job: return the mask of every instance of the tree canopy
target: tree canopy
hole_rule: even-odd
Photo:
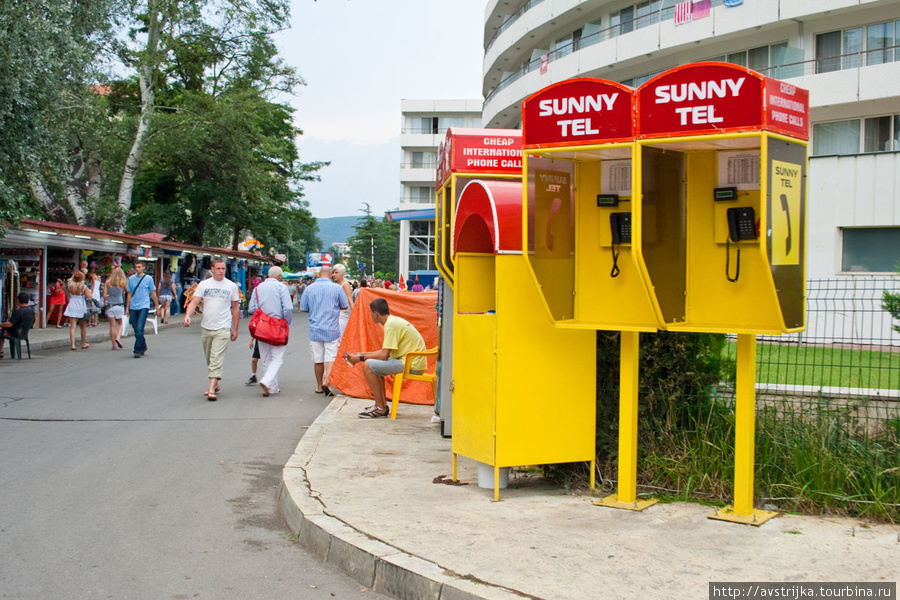
[[[345,265],[354,277],[372,276],[377,270],[392,276],[397,266],[398,254],[399,223],[389,222],[386,217],[379,221],[372,215],[370,204],[364,203],[365,208],[360,210],[364,213],[354,227],[355,234],[349,238],[348,242],[350,250],[349,254],[353,257],[355,264]],[[371,263],[374,243],[374,268]]]
[[[91,3],[57,0],[23,3],[0,0],[0,6],[10,4],[0,29],[0,101],[6,109],[0,107],[0,195],[5,219],[36,213],[39,205],[50,219],[136,232],[158,231],[190,243],[237,246],[246,236],[257,238],[269,247],[301,253],[319,246],[316,223],[303,199],[303,183],[318,179],[317,170],[328,163],[300,163],[294,139],[303,133],[293,123],[294,109],[279,100],[305,82],[279,57],[271,35],[288,25],[289,0],[106,0]],[[18,38],[29,37],[35,28],[39,34],[31,43],[33,59],[13,53]],[[103,77],[110,64],[126,77]],[[21,84],[9,75],[17,70],[24,74]],[[21,7],[40,4],[45,10]]]

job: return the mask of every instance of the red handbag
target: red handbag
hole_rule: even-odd
[[[286,320],[277,317],[273,317],[266,314],[258,307],[252,316],[249,325],[249,330],[252,337],[261,342],[276,346],[282,346],[288,344],[289,332],[289,326]],[[258,302],[258,293],[256,293],[257,304]]]

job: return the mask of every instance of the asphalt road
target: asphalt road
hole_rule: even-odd
[[[263,398],[259,386],[245,387],[250,361],[245,319],[239,340],[230,345],[219,401],[210,403],[203,395],[207,382],[198,321],[189,329],[170,327],[148,337],[149,353],[137,361],[129,350],[134,338],[123,340],[125,351],[112,352],[105,342],[73,353],[67,349],[35,353],[32,360],[0,362],[0,598],[53,599],[57,598],[174,599],[383,598],[309,556],[294,540],[275,503],[282,469],[303,433],[329,401],[316,393],[308,352],[306,316],[297,313],[280,380],[281,394]]]

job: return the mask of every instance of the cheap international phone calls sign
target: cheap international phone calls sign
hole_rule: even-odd
[[[522,165],[522,132],[518,130],[449,128],[444,141],[439,147],[436,180],[436,188],[440,188],[453,173],[496,175],[521,175]]]
[[[747,68],[726,63],[709,62],[686,65],[669,70],[650,80],[636,91],[636,111],[638,115],[637,135],[644,138],[649,137],[706,134],[763,129],[806,140],[809,136],[808,109],[808,92],[786,83],[763,76]]]

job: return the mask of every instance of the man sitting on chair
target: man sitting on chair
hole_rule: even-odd
[[[412,324],[400,317],[391,315],[387,301],[382,298],[375,298],[369,306],[373,321],[384,326],[384,338],[382,350],[367,352],[347,352],[343,358],[352,366],[362,361],[367,384],[373,395],[375,405],[358,414],[360,418],[382,418],[390,415],[386,402],[384,376],[402,373],[404,369],[405,357],[409,352],[426,350],[425,343],[421,335]],[[418,374],[423,373],[427,368],[427,357],[418,355],[412,362],[411,372]]]
[[[33,308],[29,306],[30,298],[28,294],[24,292],[20,292],[17,296],[18,307],[9,315],[9,320],[0,324],[3,329],[3,336],[0,340],[0,358],[3,358],[3,340],[10,338],[18,338],[21,334],[22,325],[26,323],[33,324],[35,317],[35,313]],[[12,341],[10,341],[11,354],[12,352]]]

